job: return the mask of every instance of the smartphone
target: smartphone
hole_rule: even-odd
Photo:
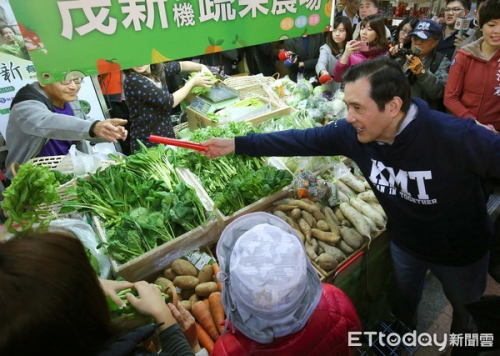
[[[369,43],[366,41],[359,41],[359,51],[362,52],[367,52],[369,49]]]

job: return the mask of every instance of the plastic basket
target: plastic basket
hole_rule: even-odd
[[[373,337],[371,345],[368,342],[368,338],[364,336],[361,338],[362,346],[356,347],[353,351],[353,356],[366,356],[370,355],[391,356],[409,356],[414,355],[418,351],[420,347],[417,343],[416,347],[407,345],[402,342],[396,345],[389,344],[385,338],[383,340],[378,336]],[[392,334],[397,334],[401,337],[405,334],[415,332],[407,326],[393,315],[391,315],[391,320],[387,321],[382,321],[375,327],[371,330],[380,333],[385,336]]]
[[[179,132],[188,127],[188,122],[184,122],[184,123],[179,124],[175,126],[174,127],[174,132],[176,136],[177,136]]]
[[[263,84],[271,84],[276,80],[272,77],[256,76],[242,76],[240,77],[230,77],[224,80],[223,83],[228,86],[234,89],[238,90],[251,86]]]

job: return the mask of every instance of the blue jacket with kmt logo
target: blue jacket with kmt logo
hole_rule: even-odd
[[[356,129],[344,119],[336,123],[308,130],[291,130],[266,134],[253,134],[236,138],[236,153],[254,156],[324,156],[345,155],[356,162],[371,186],[388,217],[387,228],[394,243],[415,256],[433,263],[452,266],[467,265],[480,259],[487,252],[489,242],[493,234],[493,226],[486,207],[486,198],[482,188],[482,180],[488,177],[500,178],[500,136],[478,125],[472,119],[462,119],[430,109],[426,103],[419,99],[413,99],[412,112],[414,116],[405,118],[406,123],[391,145],[374,142],[365,144],[358,141]]]

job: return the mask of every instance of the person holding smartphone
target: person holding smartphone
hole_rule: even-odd
[[[352,40],[347,43],[344,51],[341,57],[337,62],[334,69],[334,80],[337,82],[342,82],[342,76],[349,67],[367,60],[376,58],[382,56],[386,56],[388,53],[389,44],[385,34],[385,29],[384,20],[381,16],[375,15],[369,15],[361,23],[360,40]]]

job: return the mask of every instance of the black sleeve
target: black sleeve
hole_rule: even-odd
[[[179,325],[175,324],[162,331],[159,335],[162,347],[162,352],[158,355],[167,356],[195,356],[192,350]]]

